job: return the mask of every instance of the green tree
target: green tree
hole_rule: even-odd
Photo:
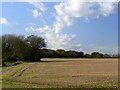
[[[108,54],[103,54],[103,57],[105,58],[109,58],[112,57]]]
[[[33,61],[40,61],[40,59],[43,55],[43,53],[41,49],[41,48],[46,47],[46,45],[45,41],[42,37],[34,36],[36,35],[31,35],[24,39],[24,40],[27,44],[29,47],[29,48],[28,52],[29,50],[28,55],[27,57],[31,59],[28,60]]]
[[[91,58],[91,55],[89,54],[85,54],[84,57],[87,58]]]
[[[44,39],[43,38],[39,36],[40,37],[33,35],[28,36],[26,39],[25,37],[25,42],[31,47],[33,47],[39,49],[45,47],[46,47],[46,43]]]
[[[96,58],[102,58],[103,56],[103,54],[98,52],[93,52],[92,54],[91,52],[91,57]]]
[[[65,50],[61,49],[57,49],[59,50],[56,50],[54,54],[55,54],[55,56],[59,58],[66,57],[66,53]]]
[[[24,59],[24,55],[26,50],[25,50],[27,46],[23,40],[25,38],[22,36],[8,35],[3,35],[2,38],[2,49],[3,59],[5,57],[11,60],[12,59],[13,60],[20,61],[18,60],[23,60]]]

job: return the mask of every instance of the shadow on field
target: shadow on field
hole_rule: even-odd
[[[46,60],[42,60],[40,61],[44,63],[45,62],[50,62],[48,63],[53,62],[80,62],[80,60],[50,60],[52,61]]]
[[[55,60],[57,61],[40,61],[43,62],[70,62],[66,60],[64,61],[59,61]]]

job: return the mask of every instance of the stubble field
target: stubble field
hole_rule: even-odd
[[[82,59],[78,58],[80,59],[69,58],[71,59],[59,58],[54,58],[49,59],[49,58],[47,59],[42,59],[42,62],[37,62],[25,63],[10,67],[4,67],[2,71],[3,88],[117,88],[118,86],[118,59],[103,59],[88,59],[86,58]]]

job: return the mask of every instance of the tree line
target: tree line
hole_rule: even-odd
[[[98,52],[94,52],[90,54],[85,54],[84,52],[80,51],[81,52],[77,51],[71,51],[73,50],[66,51],[62,49],[55,50],[49,49],[41,49],[41,50],[43,54],[41,55],[43,55],[42,58],[110,58],[111,56],[107,54],[103,54]]]
[[[1,36],[2,40],[2,65],[5,65],[5,62],[10,62],[23,61],[32,62],[41,61],[41,58],[110,58],[111,56],[107,54],[103,54],[98,52],[94,52],[90,54],[85,54],[84,52],[80,51],[81,52],[77,51],[71,51],[73,50],[66,51],[62,49],[54,50],[50,49],[46,49],[46,43],[44,39],[45,38],[39,37],[41,36],[31,35],[27,37],[23,36],[11,35],[7,34],[9,35],[3,35]]]

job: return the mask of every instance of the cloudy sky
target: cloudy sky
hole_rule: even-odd
[[[36,35],[44,37],[47,43],[47,47],[53,49],[59,49],[72,50],[83,51],[86,53],[90,53],[94,51],[98,51],[104,53],[115,54],[117,53],[118,41],[118,3],[114,2],[100,2],[100,0],[96,2],[79,2],[72,0],[68,2],[38,2],[40,1],[34,2],[5,2],[0,3],[1,5],[2,3],[2,15],[0,15],[0,26],[2,26],[2,34],[12,34],[23,35],[27,36],[33,34],[31,35]],[[37,0],[32,0],[35,1]]]

